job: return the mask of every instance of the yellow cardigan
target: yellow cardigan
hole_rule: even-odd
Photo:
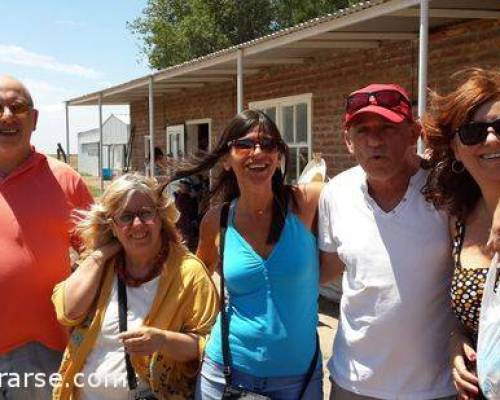
[[[147,382],[158,397],[164,399],[184,399],[192,397],[196,377],[207,337],[215,320],[218,310],[218,299],[215,287],[204,266],[200,260],[190,253],[181,245],[171,243],[168,258],[165,263],[160,279],[158,289],[150,310],[144,321],[144,325],[171,331],[196,334],[199,338],[199,356],[197,360],[185,363],[177,362],[158,352],[146,357],[132,356],[131,361],[138,375]],[[72,328],[68,346],[65,351],[59,372],[63,380],[53,391],[53,400],[78,399],[78,392],[74,385],[74,376],[83,369],[87,357],[93,348],[101,328],[112,287],[115,260],[111,260],[103,276],[95,308],[88,315],[76,320],[67,319],[64,310],[64,281],[55,286],[52,298],[60,323]]]

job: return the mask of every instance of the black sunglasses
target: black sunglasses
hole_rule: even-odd
[[[270,153],[276,151],[282,142],[271,138],[263,137],[255,140],[248,138],[244,138],[233,140],[228,142],[228,146],[240,152],[249,152],[254,151],[257,145],[259,145],[261,151]]]
[[[463,145],[470,146],[479,144],[484,142],[488,134],[488,128],[491,127],[493,128],[497,136],[500,137],[500,119],[490,122],[470,122],[459,127],[456,131]]]
[[[350,114],[355,112],[371,104],[370,99],[373,96],[376,101],[376,105],[386,108],[390,109],[399,106],[401,101],[405,102],[406,104],[410,105],[409,101],[399,92],[395,90],[382,90],[369,93],[356,93],[349,96],[346,101],[346,112]]]

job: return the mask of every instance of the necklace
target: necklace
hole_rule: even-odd
[[[125,267],[125,262],[124,255],[125,254],[121,253],[117,261],[115,269],[117,274],[119,278],[125,282],[127,286],[133,287],[137,287],[159,275],[168,256],[168,246],[162,246],[162,247],[152,263],[152,267],[146,275],[142,278],[138,278],[132,277]]]

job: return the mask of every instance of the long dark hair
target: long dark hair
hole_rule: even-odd
[[[428,163],[432,168],[422,192],[426,199],[434,204],[436,208],[446,210],[449,214],[462,220],[466,219],[481,197],[481,191],[478,184],[466,169],[459,173],[453,172],[452,165],[456,161],[451,145],[457,128],[470,121],[477,109],[486,102],[496,99],[500,99],[500,69],[485,70],[478,68],[471,68],[457,72],[454,77],[461,79],[461,83],[456,90],[442,97],[435,92],[431,93],[431,103],[430,110],[423,118],[424,136],[430,155]]]
[[[264,112],[257,110],[245,110],[234,117],[225,128],[214,149],[196,160],[178,168],[174,173],[172,181],[197,174],[214,168],[220,159],[228,153],[230,149],[228,142],[245,136],[252,130],[257,127],[259,132],[278,141],[278,150],[284,160],[284,172],[277,168],[272,177],[272,189],[274,196],[271,227],[266,241],[269,245],[277,242],[283,228],[290,200],[295,207],[297,203],[293,186],[285,184],[285,178],[289,163],[289,148],[282,139],[279,131],[275,124]],[[208,196],[209,201],[214,198],[223,202],[229,202],[241,195],[236,177],[232,169],[228,171],[221,168],[217,173],[213,187]]]

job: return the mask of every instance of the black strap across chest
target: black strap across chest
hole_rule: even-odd
[[[119,317],[119,331],[123,332],[127,330],[127,297],[126,286],[122,279],[118,278],[118,295]],[[137,380],[136,376],[135,371],[130,360],[129,354],[125,350],[125,359],[126,365],[127,379],[128,385],[130,390],[135,390],[137,387]]]

